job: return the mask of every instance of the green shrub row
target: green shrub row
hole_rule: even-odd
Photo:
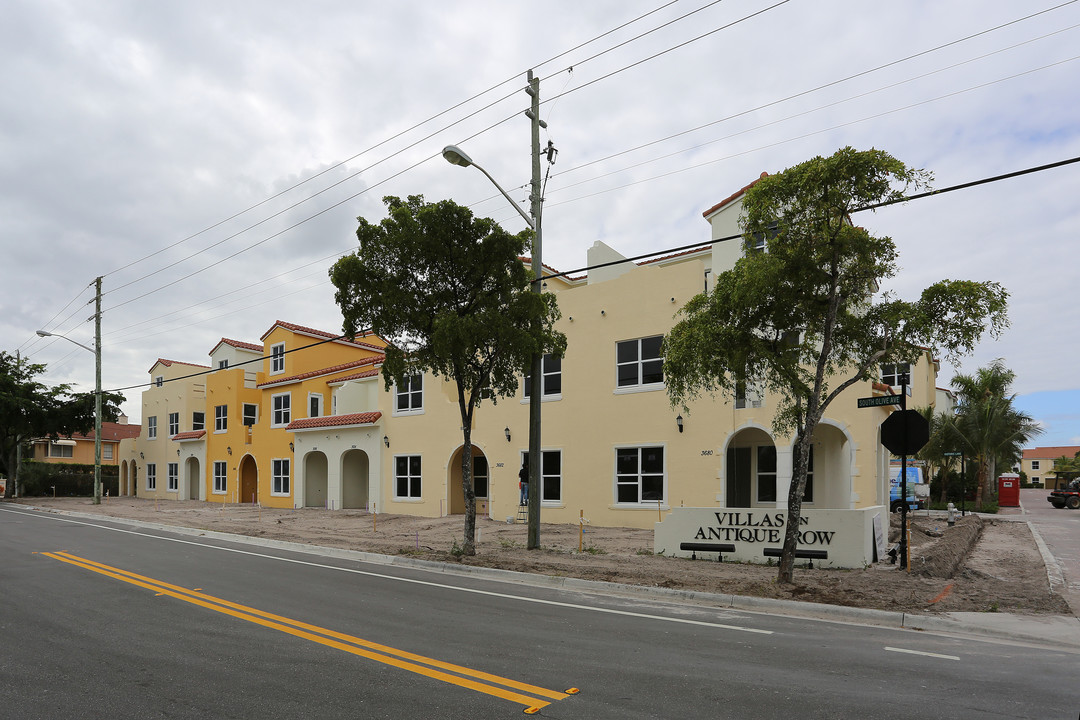
[[[93,496],[94,465],[79,463],[45,463],[33,461],[24,461],[21,466],[19,476],[19,496],[53,496],[55,487],[55,496]],[[102,494],[117,495],[119,486],[119,465],[101,465]]]

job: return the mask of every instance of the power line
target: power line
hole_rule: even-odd
[[[991,177],[981,179],[883,202],[865,206],[851,210],[852,214],[947,193],[1056,168],[1080,162],[1080,156]],[[697,249],[704,249],[715,243],[740,239],[744,236],[741,233],[722,237],[703,242],[693,243],[651,252],[635,256],[561,272],[544,275],[539,278],[540,281],[556,278],[565,277],[569,279],[570,275],[655,257]]]

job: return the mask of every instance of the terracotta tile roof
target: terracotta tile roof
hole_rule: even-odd
[[[358,425],[372,425],[381,418],[381,412],[371,412],[298,419],[288,424],[285,429],[290,431],[328,427],[336,427]]]
[[[640,265],[644,265],[663,261],[692,254],[711,251],[712,247],[710,243],[707,246],[655,258],[643,261],[637,264]]]
[[[204,437],[206,433],[205,429],[197,431],[188,431],[179,433],[170,438],[174,441],[196,440]]]
[[[209,365],[204,365],[180,361],[170,360],[162,358],[158,358],[148,371],[148,372],[152,372],[154,367],[159,364],[163,365],[166,367],[170,367],[175,364],[183,365],[205,369],[209,369]]]
[[[767,172],[762,172],[758,179],[755,180],[707,210],[703,212],[703,217],[707,218],[712,214],[738,198],[762,179],[769,176]]]
[[[381,373],[381,368],[375,368],[363,372],[351,375],[333,379],[331,382],[335,383],[377,376]]]
[[[107,421],[102,423],[102,442],[117,442],[123,439],[134,438],[139,436],[141,431],[141,425],[122,424]],[[88,440],[93,441],[95,437],[95,431],[91,430],[86,433],[74,433],[66,439],[83,440]]]
[[[221,344],[225,344],[240,349],[253,351],[262,353],[264,349],[262,345],[244,342],[228,338],[222,337],[221,339],[214,347],[211,351],[211,355]]]
[[[1048,447],[1039,447],[1028,449],[1024,449],[1022,455],[1024,459],[1054,459],[1062,457],[1073,458],[1080,450],[1080,446],[1050,446]]]
[[[256,385],[257,388],[265,387],[296,382],[308,378],[331,374],[359,367],[375,364],[380,364],[385,360],[385,355],[380,354],[359,360],[319,369],[291,376],[267,380]]]
[[[260,340],[265,340],[268,335],[277,327],[281,327],[294,332],[311,335],[328,339],[335,339],[340,337],[342,333],[332,333],[304,326],[278,320],[261,336]],[[358,340],[349,341],[341,336],[339,342],[348,343],[377,350],[381,350],[382,346],[362,342]],[[357,338],[362,337],[375,336],[369,331],[364,331],[357,334]]]

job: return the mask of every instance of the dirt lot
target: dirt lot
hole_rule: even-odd
[[[155,501],[130,498],[108,498],[95,508],[88,499],[30,498],[18,501],[38,506],[267,538],[543,574],[634,584],[912,612],[995,611],[1034,614],[1069,612],[1061,597],[1050,593],[1045,567],[1027,524],[969,515],[950,529],[941,518],[913,517],[911,575],[885,564],[861,570],[808,569],[798,562],[794,586],[777,586],[775,567],[666,557],[653,554],[651,530],[585,527],[583,552],[578,552],[579,528],[575,525],[542,525],[540,551],[526,551],[526,528],[478,518],[478,552],[474,558],[457,557],[453,551],[462,538],[463,517],[429,518],[381,514],[376,517],[361,510],[274,510],[245,505],[224,506],[193,501]],[[898,537],[898,518],[894,518],[893,538]]]

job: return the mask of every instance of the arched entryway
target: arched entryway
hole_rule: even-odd
[[[318,450],[304,455],[304,507],[328,507],[328,465],[326,455]]]
[[[127,461],[122,461],[121,460],[119,470],[118,495],[125,496],[129,494],[128,479],[128,465]]]
[[[473,444],[472,449],[473,465],[472,469],[473,485],[476,496],[476,509],[477,515],[488,515],[489,503],[489,469],[487,459],[482,450]],[[454,453],[448,467],[449,514],[465,514],[465,508],[464,489],[462,485],[462,460],[464,447],[460,446]]]
[[[741,430],[733,436],[728,444],[725,460],[725,493],[726,507],[737,508],[762,507],[775,507],[778,499],[777,470],[777,454],[774,442],[765,430],[756,427]]]
[[[245,455],[240,464],[239,469],[239,495],[236,502],[243,503],[255,503],[258,499],[258,469],[254,458],[250,455]]]
[[[200,487],[202,480],[200,469],[200,464],[198,458],[190,457],[185,461],[185,474],[188,490],[188,499],[195,500],[200,500]]]
[[[809,503],[811,507],[827,509],[851,509],[854,505],[851,472],[852,463],[850,439],[841,428],[822,422],[815,430],[809,469],[807,490],[804,502]]]
[[[368,508],[369,500],[369,459],[367,453],[358,449],[349,449],[342,457],[342,508]]]

